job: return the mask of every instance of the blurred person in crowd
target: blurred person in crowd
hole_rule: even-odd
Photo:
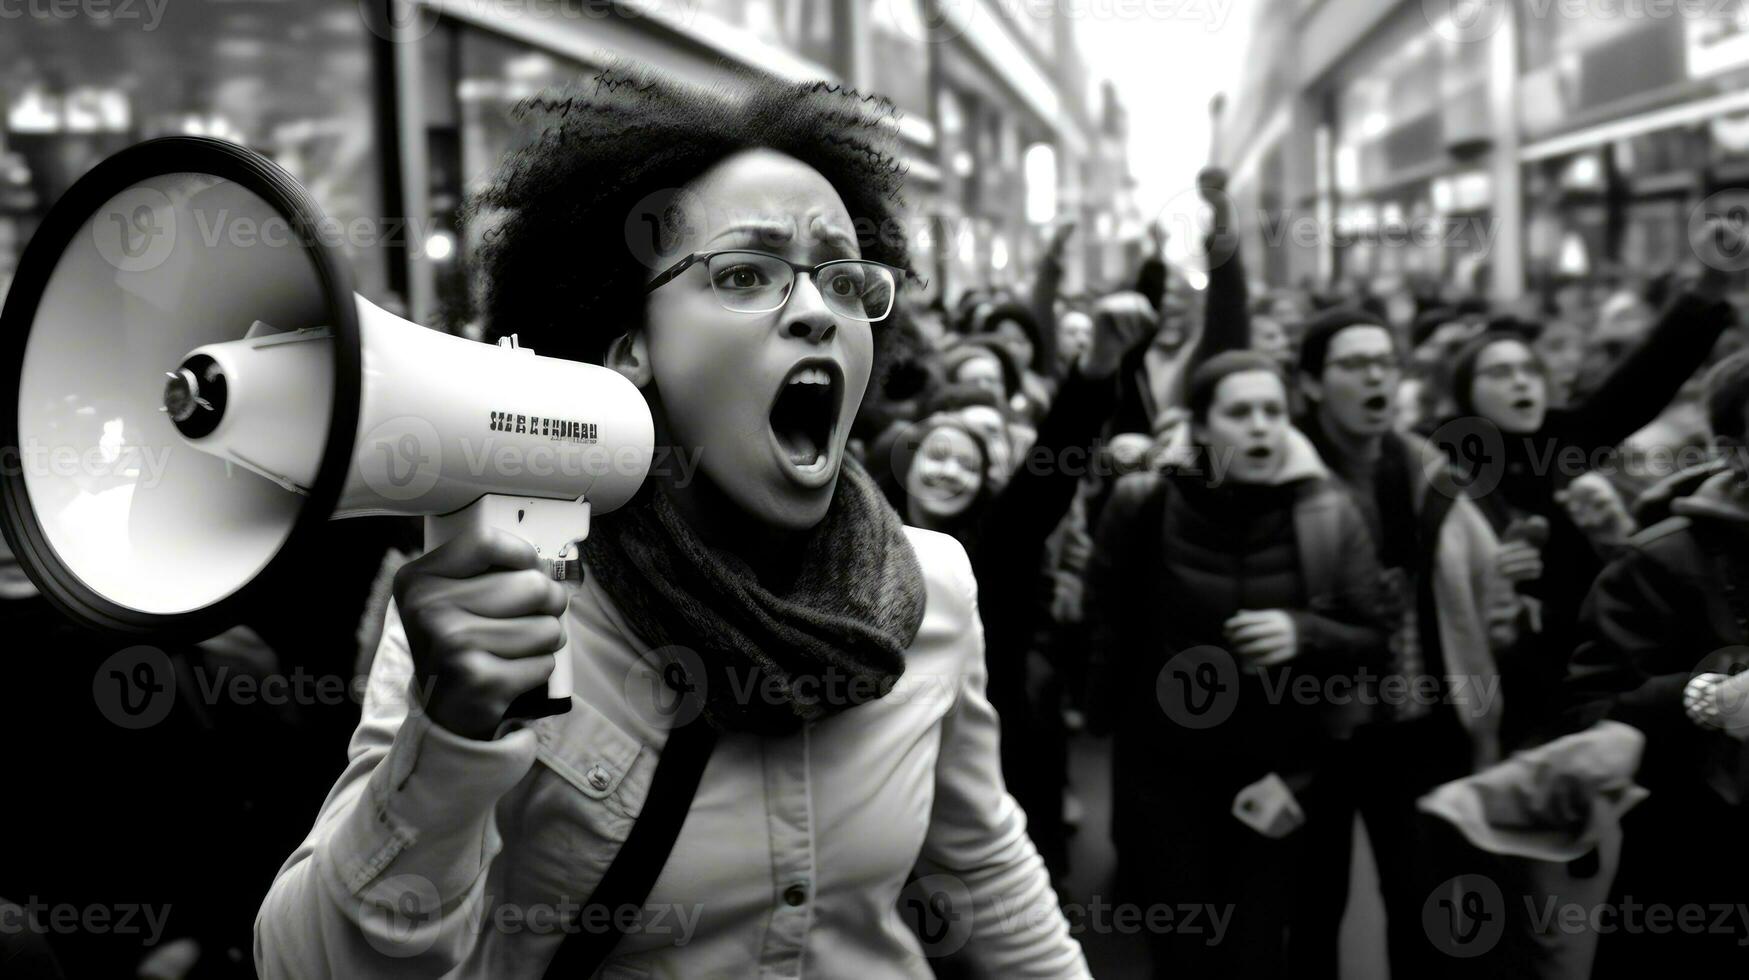
[[[1007,302],[994,307],[983,322],[980,333],[969,340],[981,341],[1006,350],[1017,369],[1016,384],[1009,395],[1014,411],[1035,422],[1048,409],[1056,383],[1054,373],[1057,361],[1055,328],[1047,331],[1030,306],[1016,302]]]
[[[1637,778],[1651,796],[1625,816],[1615,900],[1655,906],[1740,909],[1749,877],[1749,850],[1742,846],[1742,829],[1749,824],[1749,606],[1749,352],[1720,361],[1707,376],[1704,396],[1712,437],[1721,459],[1692,491],[1668,504],[1672,516],[1631,537],[1624,552],[1601,573],[1585,602],[1578,641],[1565,686],[1569,727],[1579,730],[1605,717],[1628,723],[1647,736]],[[1722,975],[1749,969],[1749,921],[1712,915],[1704,930],[1611,930],[1600,938],[1596,978],[1638,978],[1669,970],[1670,963],[1708,963]]]
[[[1149,249],[1138,269],[1134,290],[1144,296],[1157,313],[1164,314],[1164,302],[1170,286],[1169,267],[1165,260],[1165,248],[1170,236],[1161,222],[1157,220],[1148,224]]]
[[[1035,439],[1003,485],[986,478],[974,488],[964,488],[964,468],[981,453],[988,468],[994,443],[966,413],[989,406],[967,404],[950,411],[947,397],[935,403],[941,408],[896,445],[895,482],[908,492],[899,511],[961,540],[967,547],[983,598],[981,605],[990,675],[989,695],[1003,723],[1002,753],[1009,782],[1027,814],[1029,831],[1055,874],[1067,869],[1067,833],[1062,820],[1063,790],[1066,780],[1066,737],[1054,699],[1038,705],[1028,692],[1046,687],[1029,662],[1035,638],[1048,610],[1040,595],[1046,541],[1070,508],[1081,477],[1090,466],[1098,433],[1113,409],[1116,369],[1130,350],[1146,339],[1153,317],[1143,297],[1129,292],[1105,298],[1096,305],[1094,338],[1069,375]],[[938,487],[952,490],[949,507],[910,499],[914,494],[935,492]],[[958,432],[976,436],[975,446],[968,446]],[[933,438],[936,460],[924,458]],[[955,431],[937,432],[943,422]]]
[[[1113,837],[1125,900],[1231,909],[1232,924],[1223,942],[1211,946],[1203,936],[1151,933],[1154,977],[1297,977],[1298,950],[1346,883],[1331,881],[1309,850],[1327,837],[1324,771],[1335,741],[1346,735],[1355,719],[1342,709],[1267,694],[1296,675],[1353,677],[1363,665],[1377,671],[1386,664],[1386,633],[1381,622],[1379,569],[1363,518],[1305,439],[1289,427],[1286,383],[1272,360],[1252,351],[1220,353],[1196,370],[1189,387],[1193,463],[1123,477],[1100,519],[1088,576],[1088,610],[1099,691],[1093,719],[1113,731]],[[1248,801],[1265,812],[1301,809],[1308,827],[1255,826],[1239,819]]]
[[[1080,309],[1071,308],[1059,315],[1057,328],[1059,358],[1066,362],[1072,362],[1079,358],[1091,342],[1093,330],[1093,320],[1091,314]]]
[[[1455,359],[1452,390],[1460,415],[1440,421],[1435,440],[1454,461],[1463,481],[1503,541],[1503,568],[1528,600],[1540,635],[1507,673],[1507,745],[1531,738],[1553,718],[1555,687],[1564,673],[1580,605],[1604,558],[1558,496],[1598,458],[1661,414],[1734,319],[1734,310],[1723,298],[1728,279],[1722,257],[1688,290],[1673,299],[1646,340],[1616,366],[1594,395],[1563,408],[1550,407],[1547,368],[1521,334],[1494,329],[1469,341]],[[1707,232],[1696,236],[1695,248],[1718,247]]]
[[[993,490],[1001,488],[1011,476],[1016,459],[1030,446],[1037,433],[1030,428],[1011,423],[1009,408],[985,387],[965,384],[949,384],[932,391],[919,414],[922,419],[948,416],[956,419],[979,436],[983,443],[983,454],[987,462],[986,479]],[[1016,435],[1016,429],[1024,429],[1024,435]]]
[[[1547,324],[1533,342],[1532,347],[1546,368],[1550,407],[1566,406],[1575,396],[1587,355],[1587,341],[1585,331],[1578,323],[1556,318]]]
[[[1250,320],[1250,348],[1277,360],[1284,370],[1291,368],[1296,357],[1295,344],[1285,327],[1272,316],[1254,316]]]
[[[1458,489],[1445,454],[1419,437],[1395,430],[1401,360],[1392,326],[1360,309],[1340,308],[1323,312],[1306,325],[1297,367],[1309,410],[1297,423],[1338,480],[1349,490],[1362,515],[1396,611],[1387,675],[1404,679],[1402,690],[1425,691],[1422,678],[1432,678],[1435,696],[1381,700],[1376,716],[1357,730],[1335,769],[1346,782],[1346,801],[1363,816],[1385,903],[1392,976],[1431,976],[1439,953],[1428,941],[1421,922],[1421,906],[1431,887],[1448,875],[1450,841],[1416,811],[1416,799],[1436,786],[1498,758],[1497,654],[1516,614],[1516,599],[1496,567],[1499,545],[1489,524]],[[1307,932],[1324,947],[1301,964],[1298,975],[1336,977],[1338,935],[1345,904],[1340,898],[1324,907],[1328,919]],[[1351,839],[1349,819],[1328,821],[1329,839],[1315,850],[1328,862],[1323,873],[1346,894]]]
[[[742,977],[766,969],[848,976],[926,967],[921,941],[900,918],[900,893],[912,876],[951,875],[971,896],[967,959],[988,973],[1055,980],[1089,976],[1002,772],[977,615],[978,589],[964,547],[947,535],[905,527],[844,448],[849,426],[889,339],[881,330],[907,259],[903,243],[854,231],[888,226],[900,206],[889,105],[835,87],[754,78],[707,91],[629,69],[607,69],[589,81],[524,101],[517,116],[553,136],[513,151],[474,198],[472,215],[503,215],[482,259],[489,324],[550,354],[601,363],[637,384],[649,401],[659,446],[698,456],[696,476],[653,469],[636,498],[590,529],[580,581],[555,581],[539,571],[535,549],[502,532],[468,531],[402,567],[371,675],[373,691],[398,691],[429,677],[420,705],[368,698],[346,770],[273,885],[257,918],[256,967],[267,978],[388,974],[512,977],[550,972]],[[646,921],[602,935],[578,907],[608,881],[653,819],[674,830],[672,847],[637,854],[651,907],[698,910],[683,942]],[[694,220],[666,223],[676,264],[654,269],[623,246],[623,215],[665,188],[697,202]],[[536,721],[507,721],[526,692],[543,690],[561,647],[577,677],[568,712]],[[570,905],[569,920],[547,929],[478,928],[486,922]],[[673,683],[685,712],[642,701],[649,670]],[[1025,916],[1027,930],[999,929],[995,914]]]

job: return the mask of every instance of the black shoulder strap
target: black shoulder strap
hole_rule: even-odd
[[[588,903],[564,923],[564,938],[544,977],[574,980],[593,976],[621,939],[619,908],[642,908],[667,860],[688,814],[704,770],[717,741],[717,731],[699,718],[672,731],[659,759],[646,800],[626,840],[601,879]],[[582,922],[603,923],[598,931],[585,931]]]

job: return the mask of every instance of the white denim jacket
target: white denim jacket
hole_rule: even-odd
[[[989,703],[975,581],[962,546],[946,535],[907,528],[927,581],[927,614],[907,656],[907,671],[891,694],[784,737],[723,736],[705,770],[691,812],[646,907],[597,976],[618,978],[931,978],[920,941],[899,914],[901,890],[918,874],[937,909],[926,937],[933,953],[958,947],[989,975],[1070,980],[1090,975],[998,766],[998,721]],[[671,722],[647,703],[656,658],[625,626],[608,597],[586,578],[572,598],[566,620],[577,693],[572,710],[486,742],[455,737],[407,706],[412,663],[397,613],[390,611],[347,766],[322,807],[311,833],[282,867],[257,917],[255,959],[262,977],[540,977],[560,942],[559,916],[585,902],[628,834],[647,792]]]

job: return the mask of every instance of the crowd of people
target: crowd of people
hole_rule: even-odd
[[[1503,308],[1468,284],[1385,281],[1267,289],[1253,283],[1219,170],[1198,177],[1212,215],[1203,288],[1166,263],[1161,231],[1131,283],[1071,294],[1062,283],[1073,226],[1059,227],[1024,287],[959,289],[926,306],[902,290],[905,248],[856,233],[900,222],[891,106],[821,83],[706,92],[615,69],[523,107],[539,133],[486,182],[477,206],[497,220],[482,260],[489,330],[618,371],[646,394],[660,443],[700,461],[699,473],[652,472],[638,498],[591,528],[580,578],[554,582],[520,540],[476,529],[421,555],[416,522],[343,521],[260,593],[272,599],[218,638],[128,649],[71,627],[0,552],[0,628],[21,643],[0,702],[13,784],[46,803],[4,808],[0,976],[527,976],[591,974],[611,954],[608,976],[1089,976],[1062,905],[1074,835],[1109,835],[1126,908],[1207,908],[1222,935],[1147,929],[1155,977],[1337,977],[1352,881],[1377,882],[1391,976],[1642,977],[1670,962],[1749,965],[1749,859],[1739,845],[1749,793],[1749,357],[1730,287],[1745,230],[1716,223],[1694,238],[1695,270],[1570,282]],[[686,192],[701,208],[654,269],[620,246],[633,209]],[[621,926],[593,933],[577,917],[596,890],[693,914],[682,936]],[[1110,826],[1093,826],[1068,776],[1073,738],[1110,738]],[[570,712],[533,721],[512,714],[568,641],[576,679]],[[235,678],[344,677],[350,697],[240,697]],[[675,692],[705,692],[687,719],[645,711],[630,681],[655,660]],[[144,907],[153,930],[121,929],[109,913]],[[1353,875],[1357,820],[1377,875]],[[533,910],[571,909],[559,929],[530,928]],[[947,697],[914,697],[934,677]]]
[[[1216,945],[1166,931],[1150,936],[1156,976],[1335,977],[1358,813],[1377,869],[1392,976],[1641,976],[1663,956],[1716,955],[1749,966],[1749,924],[1674,936],[1595,927],[1564,937],[1531,914],[1546,899],[1608,909],[1610,901],[1736,909],[1749,870],[1730,830],[1743,822],[1749,717],[1735,673],[1749,663],[1749,462],[1742,457],[1749,356],[1726,270],[1741,230],[1713,226],[1695,240],[1698,272],[1564,282],[1523,304],[1491,305],[1474,289],[1390,280],[1277,290],[1251,285],[1218,169],[1198,178],[1213,216],[1203,291],[1166,266],[1160,231],[1132,286],[1064,296],[1060,256],[1074,229],[1060,227],[1026,288],[974,290],[912,314],[916,344],[858,418],[863,453],[901,515],[960,538],[978,571],[992,698],[1003,720],[1003,770],[1053,875],[1066,874],[1070,833],[1091,833],[1065,777],[1066,739],[1083,726],[1112,736],[1112,826],[1121,895],[1143,906],[1190,901],[1235,909],[1232,940]],[[1506,935],[1486,948],[1461,949],[1465,924],[1424,922],[1423,905],[1482,880],[1493,882]],[[1567,862],[1496,836],[1566,836]],[[1609,803],[1636,778],[1652,795],[1621,817]],[[1451,798],[1479,800],[1465,824]]]

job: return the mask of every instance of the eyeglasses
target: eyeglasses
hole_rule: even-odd
[[[1375,368],[1382,374],[1388,375],[1400,371],[1400,363],[1394,354],[1363,355],[1357,354],[1327,360],[1328,365],[1337,367],[1347,372],[1359,374]]]
[[[1528,379],[1544,378],[1545,374],[1542,365],[1535,361],[1522,361],[1518,362],[1500,362],[1476,370],[1475,375],[1493,381],[1509,381],[1521,375]]]
[[[741,250],[693,252],[651,280],[645,292],[653,292],[701,261],[705,264],[714,293],[725,310],[753,314],[774,312],[783,308],[790,297],[798,274],[811,276],[826,306],[835,314],[858,321],[877,322],[887,318],[893,307],[898,281],[904,271],[873,260],[837,259],[809,267],[769,253]]]

